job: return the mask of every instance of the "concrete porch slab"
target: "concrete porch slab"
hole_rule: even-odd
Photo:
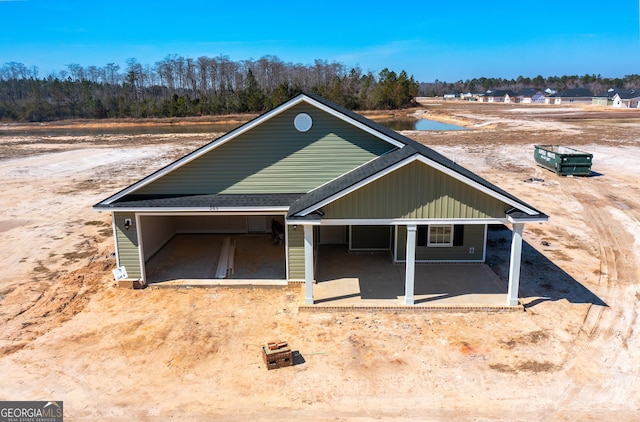
[[[299,308],[304,311],[326,309],[343,309],[368,308],[398,310],[418,308],[461,311],[480,310],[523,310],[522,306],[507,306],[507,287],[487,265],[479,263],[467,264],[417,264],[415,271],[415,305],[404,305],[405,277],[405,263],[393,264],[389,253],[348,253],[344,247],[321,247],[318,253],[316,284],[313,285],[314,305],[306,305],[301,301]]]

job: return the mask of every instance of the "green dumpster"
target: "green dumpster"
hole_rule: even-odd
[[[593,155],[588,153],[564,146],[558,145],[535,145],[534,157],[537,164],[562,176],[570,175],[579,176],[591,176],[591,167]]]

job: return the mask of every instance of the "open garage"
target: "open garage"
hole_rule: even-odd
[[[286,280],[285,247],[283,232],[272,233],[272,223],[277,222],[275,227],[282,227],[284,220],[283,215],[203,215],[185,214],[163,215],[147,215],[143,214],[138,217],[141,228],[141,249],[144,256],[146,278],[148,283],[157,283],[174,284],[179,283],[198,284],[221,278],[235,280]],[[231,239],[233,246],[233,265],[224,272],[224,276],[217,275],[227,238]]]

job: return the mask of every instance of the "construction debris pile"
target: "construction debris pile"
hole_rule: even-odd
[[[266,346],[262,346],[262,354],[263,360],[268,370],[289,366],[293,366],[293,361],[291,349],[286,341],[269,341]]]

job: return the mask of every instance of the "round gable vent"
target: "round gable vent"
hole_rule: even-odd
[[[294,119],[294,126],[297,130],[301,132],[305,132],[309,130],[312,126],[312,119],[308,114],[304,113],[299,113]]]

